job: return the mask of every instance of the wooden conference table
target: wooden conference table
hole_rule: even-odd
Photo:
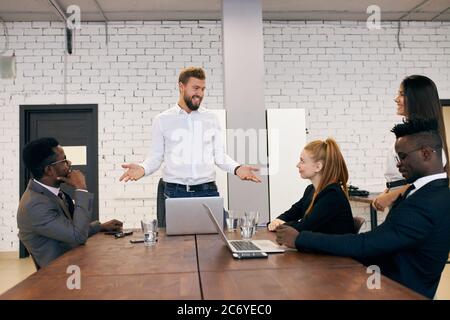
[[[32,275],[0,296],[0,299],[191,299],[221,300],[226,299],[244,300],[255,299],[424,299],[424,297],[385,277],[381,276],[381,289],[368,289],[366,284],[369,276],[365,267],[352,259],[318,254],[301,253],[292,251],[281,254],[272,254],[266,259],[235,260],[217,235],[165,236],[164,231],[160,231],[160,239],[155,247],[146,247],[141,243],[132,245],[129,240],[142,235],[137,231],[134,236],[117,239],[110,235],[98,234],[90,238],[85,245],[75,248]],[[81,289],[68,289],[66,283],[71,274],[65,272],[70,265],[79,266],[81,273]],[[255,235],[256,239],[275,239],[275,234],[261,228]],[[228,233],[229,238],[239,238],[238,233]]]

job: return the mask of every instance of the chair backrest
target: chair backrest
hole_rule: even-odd
[[[355,234],[358,234],[362,226],[365,222],[365,218],[361,217],[359,217],[355,216],[354,218],[353,216],[354,224]]]
[[[35,266],[37,271],[41,268],[38,264],[33,255],[26,245],[21,241],[21,242],[31,258],[32,258],[32,260]],[[24,257],[26,257],[25,255]]]
[[[36,268],[37,271],[38,269],[39,271],[40,267],[36,261],[33,255],[30,253],[30,255]]]
[[[165,204],[164,187],[164,183],[162,179],[163,178],[161,178],[158,183],[157,192],[157,213],[158,227],[165,228],[166,224],[165,213]]]

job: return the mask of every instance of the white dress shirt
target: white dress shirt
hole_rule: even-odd
[[[145,175],[149,175],[156,171],[164,160],[163,175],[163,181],[187,185],[195,185],[215,181],[215,164],[224,171],[232,173],[239,164],[229,157],[225,152],[218,120],[215,114],[201,107],[197,111],[187,112],[176,105],[156,116],[153,122],[151,147],[147,158],[141,165],[145,171]]]
[[[431,182],[438,179],[446,179],[447,177],[447,173],[443,172],[445,173],[441,173],[427,176],[417,179],[413,184],[415,188],[408,194],[406,198],[407,198],[410,196],[422,187]]]
[[[59,195],[60,189],[61,188],[58,188],[46,185],[42,183],[35,179],[33,179],[33,181],[45,188],[57,196]],[[87,190],[81,189],[75,189],[75,191],[88,192]]]

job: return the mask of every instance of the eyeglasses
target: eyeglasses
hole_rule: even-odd
[[[394,157],[398,165],[407,158],[410,153],[426,148],[427,147],[422,146],[421,147],[411,150],[407,152],[399,152],[398,151],[397,156]],[[431,151],[434,153],[437,151],[434,149]],[[439,148],[439,146],[435,147],[438,148]]]
[[[65,162],[68,166],[70,161],[66,158],[63,159],[58,161],[56,161],[47,165],[54,165],[56,164]]]

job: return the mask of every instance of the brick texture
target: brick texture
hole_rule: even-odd
[[[343,22],[265,21],[264,26],[264,55],[266,71],[265,103],[267,108],[305,108],[307,116],[308,141],[333,136],[339,143],[349,166],[351,184],[375,190],[382,189],[384,157],[394,138],[388,131],[400,118],[396,116],[394,98],[400,82],[407,74],[425,74],[436,82],[441,98],[450,98],[450,29],[441,23],[404,22],[401,34],[402,51],[397,48],[395,24],[383,24],[382,30],[368,30],[363,23]],[[112,22],[109,27],[109,41],[107,46],[103,24],[85,24],[76,32],[74,53],[67,57],[67,103],[99,103],[99,180],[100,220],[115,218],[125,220],[125,227],[138,227],[141,217],[155,215],[155,196],[159,173],[135,183],[124,185],[117,181],[122,172],[119,164],[129,161],[140,161],[145,158],[151,139],[150,132],[153,116],[175,104],[178,96],[176,81],[179,69],[193,65],[201,66],[207,70],[207,94],[203,105],[214,109],[223,107],[221,33],[220,21],[154,21],[150,22]],[[53,22],[16,22],[7,24],[10,37],[10,54],[15,51],[17,58],[17,79],[0,81],[0,221],[0,251],[18,250],[16,219],[16,212],[19,199],[19,104],[47,104],[64,102],[64,34],[62,24]],[[358,204],[355,208],[357,215],[367,215],[367,208]],[[4,39],[0,38],[0,47],[4,46]]]

